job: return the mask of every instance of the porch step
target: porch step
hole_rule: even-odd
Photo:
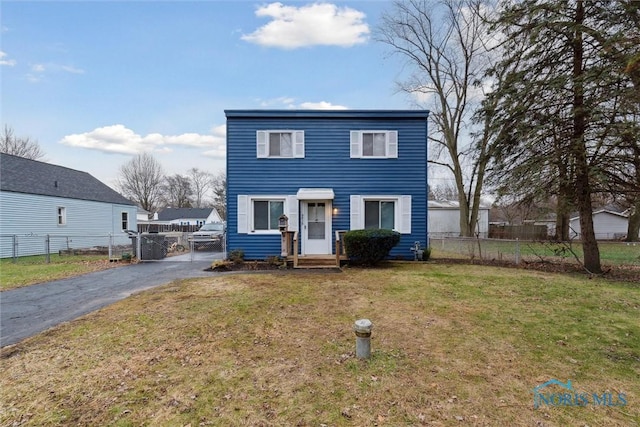
[[[335,256],[306,256],[304,257],[298,257],[298,264],[295,268],[303,268],[307,269],[314,268],[337,268]]]

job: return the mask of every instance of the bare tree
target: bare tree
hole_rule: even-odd
[[[145,153],[136,156],[128,162],[120,167],[120,175],[116,183],[117,188],[127,197],[134,201],[142,208],[152,213],[158,209],[161,198],[162,185],[164,178],[164,172],[159,162],[150,154]]]
[[[442,184],[438,184],[433,186],[429,186],[429,200],[446,201],[458,200],[458,196],[459,196],[457,187],[451,183],[444,183]]]
[[[202,171],[197,168],[193,168],[188,171],[188,173],[191,183],[191,187],[193,195],[193,201],[194,207],[199,208],[204,207],[206,192],[211,189],[212,185],[212,176],[210,172]]]
[[[162,187],[162,194],[163,202],[166,207],[181,208],[187,208],[192,207],[191,198],[193,194],[190,181],[188,177],[178,174],[165,177]]]
[[[223,220],[226,220],[227,212],[226,204],[227,186],[226,174],[224,172],[220,172],[219,174],[213,177],[211,182],[212,188],[214,194],[213,201],[213,206],[217,211]]]
[[[2,135],[0,135],[0,152],[8,154],[33,160],[40,160],[44,158],[45,154],[41,148],[37,141],[33,140],[28,137],[16,137],[12,128],[5,124]]]
[[[399,84],[401,90],[429,103],[430,117],[434,125],[429,137],[432,146],[430,164],[443,166],[452,173],[456,187],[460,210],[460,227],[462,236],[472,236],[477,219],[489,151],[489,134],[481,131],[476,140],[469,125],[475,108],[479,108],[482,97],[482,79],[487,66],[488,38],[486,30],[487,25],[482,15],[487,2],[480,0],[403,0],[396,1],[392,12],[384,14],[377,35],[378,40],[391,46],[394,52],[406,58],[409,65],[415,71],[408,80]]]

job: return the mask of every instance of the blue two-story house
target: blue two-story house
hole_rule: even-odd
[[[393,249],[390,255],[395,258],[412,258],[411,247],[415,241],[427,242],[427,110],[226,110],[227,126],[227,166],[228,250],[243,249],[246,259],[263,259],[281,254],[281,237],[278,220],[284,213],[288,218],[288,230],[295,233],[297,256],[335,255],[337,231],[371,228],[393,229],[401,234],[400,244]]]

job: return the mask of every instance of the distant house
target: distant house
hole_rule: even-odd
[[[456,237],[461,235],[460,224],[460,213],[459,202],[455,201],[442,201],[428,200],[428,214],[429,234],[430,238]],[[479,209],[477,221],[474,233],[483,238],[488,237],[489,227],[489,217],[490,205],[481,205]]]
[[[139,225],[142,222],[146,222],[150,220],[151,214],[150,212],[138,206],[137,211],[137,220]]]
[[[154,223],[166,225],[189,225],[200,226],[206,223],[219,222],[223,221],[215,208],[165,208],[165,209],[157,213],[157,217],[154,219]]]
[[[126,245],[131,243],[126,230],[135,230],[137,226],[137,208],[135,204],[86,172],[6,154],[0,154],[0,258],[12,257],[16,250],[19,256],[45,253],[44,242],[48,235],[50,251],[55,252],[61,249],[106,246],[110,243]]]
[[[597,240],[619,240],[625,237],[628,231],[628,214],[622,213],[607,209],[600,209],[593,212],[594,233]],[[570,238],[577,239],[581,238],[581,232],[580,219],[578,215],[575,215],[570,218]]]
[[[378,228],[394,230],[400,233],[400,243],[391,251],[390,256],[412,258],[411,246],[417,241],[427,244],[427,110],[226,110],[227,124],[227,171],[228,245],[229,249],[242,248],[247,259],[260,259],[281,253],[282,242],[278,219],[284,214],[288,220],[288,231],[294,235],[293,256],[302,258],[331,257],[339,246],[337,240],[340,231]]]

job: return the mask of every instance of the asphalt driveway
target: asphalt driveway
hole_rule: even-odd
[[[207,252],[194,255],[187,254],[168,258],[162,261],[148,262],[115,268],[66,279],[0,292],[0,347],[10,345],[46,330],[61,323],[72,320],[125,298],[137,292],[165,284],[177,279],[212,276],[212,272],[203,271],[209,267],[213,259],[222,258],[224,254]]]

